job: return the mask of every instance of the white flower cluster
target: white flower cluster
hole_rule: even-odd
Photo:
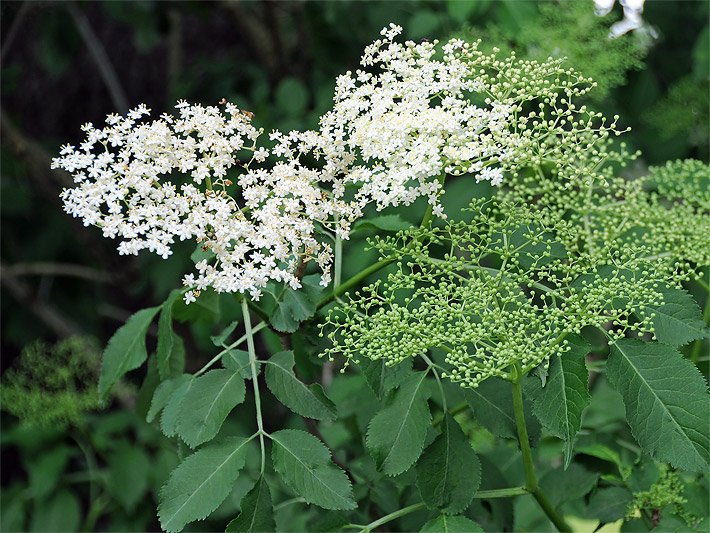
[[[189,105],[180,101],[177,118],[164,113],[157,121],[139,122],[150,111],[142,105],[122,117],[110,115],[104,128],[98,129],[87,123],[83,128],[88,138],[80,147],[64,146],[52,165],[73,173],[76,186],[62,192],[65,209],[69,214],[83,219],[84,223],[101,227],[105,237],[121,239],[118,249],[120,254],[136,254],[145,248],[167,258],[175,240],[195,239],[216,256],[213,265],[204,260],[197,264],[197,275],[186,275],[184,284],[196,290],[185,293],[186,302],[193,301],[200,290],[211,287],[220,292],[248,292],[256,298],[269,280],[285,281],[298,288],[297,263],[315,257],[323,269],[327,283],[331,249],[314,238],[314,220],[322,216],[321,195],[311,176],[292,173],[289,165],[279,164],[268,173],[251,169],[237,178],[241,197],[231,196],[228,191],[234,184],[227,176],[228,169],[241,164],[236,157],[241,152],[252,152],[252,160],[263,161],[269,154],[264,148],[256,149],[256,140],[262,132],[251,125],[251,114],[226,103],[224,115],[216,106]]]
[[[361,63],[365,69],[338,77],[333,108],[322,117],[318,131],[271,132],[272,149],[256,145],[262,131],[251,124],[251,114],[223,101],[225,107],[177,104],[178,116],[164,115],[154,121],[141,121],[150,111],[142,105],[122,117],[110,114],[104,129],[85,124],[86,141],[77,148],[65,145],[52,165],[73,173],[76,186],[62,192],[66,212],[102,229],[106,237],[120,239],[119,253],[132,255],[145,248],[167,258],[175,240],[195,239],[214,258],[197,263],[197,273],[185,276],[186,301],[191,302],[208,286],[217,291],[248,293],[255,299],[270,280],[285,282],[298,289],[304,264],[315,259],[323,273],[322,285],[330,283],[331,247],[321,239],[330,230],[347,239],[352,224],[370,203],[379,210],[427,198],[436,216],[444,216],[439,200],[444,175],[467,173],[498,186],[507,174],[529,165],[552,161],[562,166],[575,166],[576,154],[595,145],[608,128],[591,124],[596,115],[574,107],[569,98],[587,91],[589,81],[561,68],[558,60],[539,63],[496,59],[477,50],[477,45],[455,39],[442,46],[441,59],[437,58],[438,43],[395,42],[402,29],[394,24],[382,30],[382,37],[366,48]],[[537,112],[522,109],[533,101],[541,103]],[[276,162],[270,166],[263,165],[270,156]]]

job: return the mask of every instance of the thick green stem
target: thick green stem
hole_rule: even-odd
[[[522,388],[521,383],[523,376],[522,368],[519,363],[514,363],[512,370],[513,403],[515,419],[520,447],[522,455],[526,483],[525,489],[531,493],[552,523],[562,532],[571,532],[571,529],[564,520],[556,511],[550,502],[541,490],[539,486],[535,472],[533,459],[524,414]]]
[[[242,309],[246,333],[249,357],[256,410],[257,427],[260,441],[261,461],[261,474],[263,475],[265,468],[265,448],[263,422],[261,408],[260,394],[258,380],[256,357],[256,353],[254,343],[254,339],[248,303],[245,297],[242,300]]]

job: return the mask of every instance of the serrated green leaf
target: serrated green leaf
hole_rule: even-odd
[[[505,438],[517,439],[517,432],[513,407],[511,384],[499,378],[489,378],[479,384],[477,388],[464,390],[464,396],[472,409],[476,420],[494,435]],[[526,423],[530,439],[534,442],[539,435],[540,427],[537,419],[533,416],[528,402],[525,402],[524,409]]]
[[[425,386],[427,372],[416,372],[406,379],[396,392],[391,402],[372,418],[368,427],[366,442],[367,448],[381,470],[387,475],[394,476],[406,471],[421,455],[427,431],[430,425],[431,417],[427,401],[429,394],[429,388]]]
[[[269,486],[265,479],[261,477],[253,488],[241,499],[240,514],[226,526],[226,533],[249,533],[272,532],[276,530],[272,500]]]
[[[632,494],[628,489],[621,487],[608,487],[596,490],[590,498],[587,510],[587,516],[591,518],[595,518],[605,522],[612,522],[624,518],[626,515],[628,507],[633,498]]]
[[[315,384],[308,387],[297,378],[293,370],[295,362],[293,351],[284,351],[276,354],[269,359],[265,372],[266,385],[279,401],[294,412],[302,416],[319,420],[334,420],[337,414],[336,407],[325,394],[320,385]]]
[[[141,366],[147,358],[147,352],[145,344],[145,337],[149,326],[160,308],[154,307],[139,311],[130,317],[125,324],[116,331],[109,341],[107,346],[103,353],[101,371],[99,381],[99,394],[102,400],[105,400],[110,389],[120,378],[128,372]]]
[[[565,441],[564,448],[565,468],[570,464],[575,437],[581,426],[582,413],[590,401],[590,395],[588,389],[588,373],[585,361],[585,357],[592,347],[580,337],[575,335],[567,339],[570,345],[570,350],[561,356],[552,359],[549,366],[547,382],[545,388],[537,387],[532,395],[534,400],[533,412],[544,426],[554,434]]]
[[[164,408],[162,413],[160,425],[163,432],[167,437],[171,437],[175,435],[179,415],[181,411],[180,407],[185,396],[190,390],[195,379],[191,374],[172,394]]]
[[[168,480],[161,490],[159,500],[158,515],[162,528],[169,532],[177,532],[190,522],[203,519],[210,515],[232,491],[234,483],[245,463],[247,439],[232,437],[221,442],[204,447],[188,457],[172,472]]]
[[[353,498],[351,484],[346,474],[331,462],[329,451],[321,441],[308,433],[298,430],[282,430],[272,434],[273,445],[272,454],[274,468],[284,481],[295,493],[304,498],[306,502],[317,505],[326,509],[345,510],[357,508]]]
[[[289,285],[284,283],[271,287],[267,287],[267,291],[273,296],[275,304],[269,315],[269,320],[272,326],[279,332],[292,333],[297,330],[300,322],[307,320],[315,314],[322,289],[318,283],[319,276],[309,275],[302,279],[302,288],[293,290]]]
[[[237,350],[233,349],[228,351],[222,358],[222,363],[224,367],[234,372],[239,373],[244,379],[252,379],[252,375],[250,365],[250,357],[248,352],[243,350]],[[256,370],[258,376],[261,369],[261,361],[257,360],[256,363]]]
[[[385,393],[399,386],[408,376],[411,372],[412,364],[412,359],[408,358],[403,361],[393,366],[386,366],[384,360],[375,360],[365,359],[358,364],[358,367],[362,372],[368,385],[379,398],[383,397]]]
[[[155,418],[166,406],[174,394],[183,384],[192,379],[192,375],[184,374],[183,375],[170,379],[164,381],[159,384],[154,393],[146,418],[147,423],[151,423]]]
[[[226,340],[234,331],[239,323],[238,321],[233,321],[218,334],[210,337],[211,340],[214,345],[219,347],[223,347]]]
[[[176,335],[172,327],[172,313],[173,305],[182,297],[182,290],[173,290],[161,308],[158,326],[157,360],[159,375],[162,380],[179,375],[184,369],[184,345],[181,338]]]
[[[442,433],[424,450],[415,467],[417,486],[424,502],[431,508],[439,508],[443,513],[456,514],[467,508],[479,486],[481,470],[478,458],[458,423],[447,413],[441,425]]]
[[[478,524],[463,516],[450,516],[443,514],[426,523],[420,531],[423,533],[474,533],[483,532],[483,530]]]
[[[546,495],[552,504],[555,507],[566,501],[580,499],[592,490],[597,483],[599,478],[599,474],[595,472],[591,472],[580,465],[576,463],[572,463],[567,469],[560,467],[547,472],[540,480],[540,488]]]
[[[658,306],[645,306],[644,310],[647,314],[654,313],[655,315],[652,322],[656,338],[659,342],[673,346],[680,346],[697,339],[704,339],[707,335],[707,330],[699,307],[695,300],[683,289],[671,287],[666,287],[661,290],[664,303]]]
[[[190,390],[185,394],[177,421],[176,432],[187,444],[193,448],[213,438],[218,432],[227,416],[235,406],[244,401],[246,392],[244,380],[239,374],[227,369],[216,369],[194,379]]]
[[[606,368],[606,375],[610,385],[622,395],[626,408],[626,417],[634,436],[644,450],[658,461],[667,462],[678,468],[699,472],[705,471],[710,458],[710,420],[707,415],[710,405],[705,381],[695,365],[687,360],[674,348],[657,343],[646,343],[638,340],[622,339],[613,343]]]

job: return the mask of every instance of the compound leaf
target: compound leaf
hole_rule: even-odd
[[[271,435],[273,442],[272,456],[274,467],[286,484],[307,502],[326,509],[341,510],[355,509],[356,504],[353,498],[351,484],[346,474],[332,463],[329,450],[319,439],[303,431],[287,429],[276,432]]]
[[[467,438],[454,418],[447,414],[442,422],[442,432],[424,451],[416,465],[417,486],[424,501],[429,508],[439,508],[443,513],[456,514],[467,508],[480,484],[481,476],[480,463]]]
[[[396,392],[392,401],[371,419],[368,429],[366,441],[367,447],[378,466],[386,474],[392,476],[397,475],[407,470],[421,455],[431,418],[427,401],[429,392],[425,385],[427,372],[415,372],[405,380]]]
[[[612,344],[606,368],[607,378],[611,386],[621,394],[625,402],[627,420],[634,436],[644,450],[657,460],[670,463],[677,468],[698,472],[705,471],[710,458],[710,420],[707,416],[709,405],[706,383],[698,369],[675,349],[658,343],[646,343],[638,340],[622,339]]]
[[[266,384],[278,400],[294,412],[302,416],[319,420],[334,420],[336,416],[336,407],[325,394],[319,384],[315,384],[308,387],[297,378],[293,370],[295,363],[293,351],[284,351],[276,354],[269,359],[265,372]]]
[[[194,379],[192,386],[183,398],[176,428],[178,434],[190,447],[195,447],[213,438],[218,432],[227,416],[235,406],[244,401],[246,390],[244,380],[239,374],[227,369],[216,369]]]
[[[201,449],[188,457],[174,470],[160,492],[158,514],[162,528],[169,532],[177,532],[190,522],[203,519],[210,515],[232,491],[234,483],[245,463],[247,439],[233,437]]]

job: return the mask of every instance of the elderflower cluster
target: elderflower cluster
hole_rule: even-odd
[[[330,247],[318,242],[314,235],[314,221],[328,212],[312,176],[294,171],[292,165],[279,164],[268,172],[252,168],[251,163],[265,160],[269,151],[255,145],[262,131],[251,125],[251,114],[227,103],[224,107],[193,105],[181,102],[177,104],[178,116],[164,114],[157,120],[140,122],[150,111],[143,105],[123,116],[109,115],[104,129],[85,124],[86,141],[76,148],[67,144],[53,161],[53,168],[62,168],[73,174],[76,185],[62,192],[65,209],[69,214],[83,219],[85,225],[95,225],[102,228],[105,237],[121,239],[118,249],[120,254],[136,254],[145,248],[165,258],[172,253],[171,246],[178,240],[194,239],[214,256],[211,263],[204,259],[196,265],[197,273],[187,275],[183,283],[192,289],[184,295],[187,302],[193,301],[200,290],[211,287],[220,292],[247,292],[256,298],[269,280],[284,281],[297,288],[300,284],[295,274],[299,262],[315,258],[322,268],[325,281],[329,279]],[[241,167],[242,173],[234,176],[238,190],[228,173],[233,167]],[[243,165],[238,158],[242,153],[251,154],[250,162]]]

